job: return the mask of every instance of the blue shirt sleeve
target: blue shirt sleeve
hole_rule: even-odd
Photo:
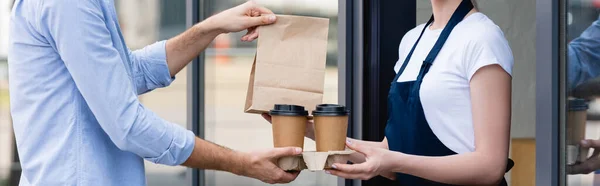
[[[166,41],[160,41],[135,51],[128,50],[130,58],[132,69],[134,73],[134,79],[138,95],[144,94],[157,88],[165,87],[170,85],[174,79],[171,75],[168,68],[166,58]]]
[[[589,80],[600,76],[600,19],[592,23],[580,36],[569,43],[567,47],[567,83],[568,81],[567,89],[570,91]]]
[[[79,91],[100,125],[116,146],[120,149],[134,153],[152,162],[169,165],[178,165],[184,162],[190,155],[193,149],[195,137],[193,133],[175,124],[167,122],[145,107],[139,102],[132,81],[129,76],[124,63],[118,51],[113,45],[110,33],[106,25],[113,23],[107,22],[98,0],[65,0],[63,1],[42,1],[42,9],[39,13],[43,14],[43,18],[39,23],[40,29],[45,31],[45,37],[57,51],[64,62]],[[144,61],[139,59],[159,59],[149,63],[162,63],[164,55],[151,51],[164,49],[164,44],[159,43],[137,52],[134,58],[138,58],[139,62]],[[158,68],[159,73],[153,73],[154,69],[148,69],[143,64],[138,64],[148,77],[150,88],[157,84],[165,83],[168,72],[165,68]]]

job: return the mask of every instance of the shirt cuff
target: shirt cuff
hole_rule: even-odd
[[[172,129],[175,130],[171,133],[173,134],[171,143],[166,151],[161,154],[160,156],[152,158],[145,158],[149,161],[159,164],[170,165],[174,166],[175,165],[180,165],[186,161],[190,157],[195,145],[195,134],[192,132],[177,125],[171,124]]]
[[[175,78],[171,76],[167,63],[166,52],[166,40],[163,40],[150,45],[144,48],[143,50],[145,60],[151,63],[146,70],[150,72],[146,74],[151,74],[151,81],[146,82],[148,88],[152,89],[169,86]]]

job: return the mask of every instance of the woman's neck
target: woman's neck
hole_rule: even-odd
[[[432,7],[434,20],[430,27],[432,29],[439,29],[444,28],[459,5],[462,1],[463,0],[431,0]],[[474,7],[474,9],[470,11],[467,15],[467,16],[473,13],[477,12],[477,11]]]

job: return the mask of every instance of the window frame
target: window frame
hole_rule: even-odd
[[[562,36],[560,16],[563,15],[564,8],[561,4],[565,2],[564,0],[537,0],[536,5],[536,113],[536,185],[546,185],[550,186],[565,185],[566,183],[565,167],[562,163],[564,158],[564,139],[565,113],[564,109],[565,97],[565,74],[566,72],[564,60],[564,49],[560,45]]]

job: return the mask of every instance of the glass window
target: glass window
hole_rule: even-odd
[[[598,1],[580,0],[568,0],[566,4],[566,34],[564,35],[566,54],[564,54],[566,59],[566,103],[565,107],[566,116],[565,159],[564,161],[567,165],[567,181],[568,185],[592,185],[600,182],[600,172],[596,171],[599,167],[600,163],[594,163],[594,161],[599,161],[597,156],[592,156],[593,148],[589,149],[581,146],[581,140],[587,139],[600,140],[600,105],[598,101],[599,89],[598,78],[600,71],[600,14]],[[584,167],[589,166],[587,170]]]
[[[509,157],[514,160],[515,166],[505,176],[508,183],[513,186],[526,186],[535,185],[535,128],[536,122],[535,118],[536,106],[535,89],[536,77],[535,72],[536,68],[535,35],[536,0],[504,1],[492,1],[476,0],[476,5],[480,11],[494,21],[502,30],[511,47],[514,58],[514,63],[512,75],[512,110],[511,133],[511,144]],[[427,22],[431,15],[431,5],[430,0],[417,0],[417,24],[422,24]]]
[[[263,119],[260,115],[243,113],[251,68],[255,53],[256,42],[248,43],[239,41],[244,32],[220,35],[206,51],[205,66],[205,135],[206,139],[233,149],[244,151],[272,148],[273,144],[272,139],[271,125]],[[276,0],[257,0],[258,4],[263,5],[272,10],[277,14],[287,14],[330,18],[327,64],[325,83],[324,102],[337,103],[338,88],[337,83],[338,76],[337,65],[337,19],[338,7],[337,0],[323,0],[319,1],[309,0],[284,1]],[[225,172],[206,171],[206,185],[267,185],[257,180],[241,177]],[[297,179],[289,185],[295,186],[306,185],[337,185],[337,178],[321,172],[315,172],[303,171]],[[241,0],[208,0],[210,14],[216,13],[245,2]],[[315,150],[315,143],[306,137],[305,144],[305,150]]]
[[[131,50],[138,49],[158,41],[168,39],[186,30],[186,13],[185,0],[116,0],[115,3],[119,16],[119,20],[126,43]],[[183,69],[177,74],[176,78],[169,87],[155,90],[139,97],[141,103],[161,117],[166,120],[180,125],[186,128],[187,100],[187,70]],[[186,185],[185,173],[186,168],[182,166],[168,166],[156,164],[145,161],[147,184],[151,186],[174,185]]]

